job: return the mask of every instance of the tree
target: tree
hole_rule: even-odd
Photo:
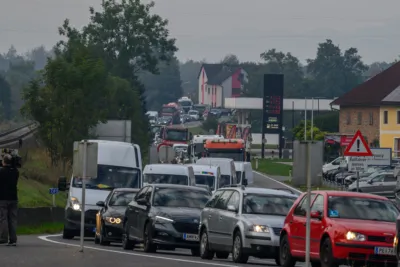
[[[11,119],[12,115],[12,109],[11,90],[10,86],[3,76],[0,73],[0,114],[2,114],[2,119],[8,120]]]
[[[363,74],[368,68],[361,60],[361,56],[358,55],[358,50],[355,48],[349,48],[342,53],[339,47],[332,42],[333,41],[328,39],[325,43],[320,43],[318,46],[317,54],[315,59],[308,59],[307,71],[313,80],[311,85],[313,94],[314,96],[331,98],[339,96],[347,92],[363,81]]]
[[[199,62],[191,60],[189,60],[183,63],[180,63],[180,75],[182,83],[182,88],[184,95],[186,95],[191,96],[191,97],[193,101],[197,101],[198,99],[198,77],[201,67],[204,62]]]
[[[307,121],[306,125],[307,125],[306,133],[307,139],[308,140],[318,140],[316,141],[324,140],[324,135],[325,137],[326,132],[321,131],[319,128],[314,125],[311,131],[311,121]],[[292,129],[293,134],[296,140],[304,140],[304,128],[305,126],[304,121],[301,121],[296,127]],[[313,138],[311,138],[311,135],[313,135]]]
[[[238,66],[240,63],[240,62],[237,56],[233,54],[229,54],[225,56],[221,61],[222,65],[223,64],[234,66]]]
[[[333,112],[328,112],[325,114],[320,115],[315,117],[314,120],[314,125],[323,131],[331,133],[334,133],[339,132],[339,112],[337,111],[331,111]]]

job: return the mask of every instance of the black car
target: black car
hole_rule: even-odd
[[[203,188],[191,186],[164,184],[153,184],[143,187],[137,194],[134,200],[129,204],[125,214],[124,220],[123,249],[132,249],[137,243],[143,243],[143,248],[145,252],[156,252],[157,249],[172,250],[176,248],[180,248],[191,249],[192,255],[199,255],[199,242],[198,231],[201,211],[211,196],[210,192]]]
[[[122,242],[122,235],[123,231],[122,222],[126,209],[128,205],[134,198],[136,194],[140,189],[128,188],[118,188],[111,191],[105,201],[100,201],[95,204],[101,208],[96,216],[96,225],[95,240],[94,238],[95,244],[108,245],[112,242]]]

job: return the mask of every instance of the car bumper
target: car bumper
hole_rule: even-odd
[[[116,242],[121,242],[122,240],[123,229],[122,224],[114,225],[116,224],[106,224],[102,227],[104,227],[104,237],[107,241]]]
[[[71,232],[72,232],[76,235],[80,235],[81,225],[81,211],[77,211],[72,209],[73,208],[68,207],[65,211],[65,229]],[[84,231],[85,231],[84,235],[87,237],[93,237],[95,233],[96,223],[96,215],[98,211],[98,210],[91,209],[87,209],[85,212],[85,218]]]
[[[190,249],[195,248],[193,249],[199,248],[199,241],[188,241],[183,239],[183,234],[193,234],[198,236],[198,224],[187,224],[188,226],[187,228],[183,227],[177,227],[176,221],[174,224],[170,223],[153,223],[152,235],[154,243],[168,247],[175,248],[185,248]]]
[[[251,255],[261,258],[275,258],[279,253],[279,236],[273,235],[268,235],[260,233],[247,233],[244,239],[243,246],[246,252]]]
[[[333,250],[334,254],[334,258],[339,262],[348,265],[349,261],[354,262],[378,262],[397,263],[396,255],[380,255],[374,253],[374,247],[384,247],[393,248],[392,244],[382,244],[378,245],[372,244],[364,244],[346,243],[337,242],[335,245],[335,249]]]

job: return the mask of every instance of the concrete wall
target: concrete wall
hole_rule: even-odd
[[[60,223],[64,222],[64,208],[57,207],[55,208],[43,207],[41,208],[20,208],[18,211],[18,225],[25,226],[35,225],[39,225],[45,223],[51,223],[53,222]]]
[[[307,179],[306,150],[307,147],[305,143],[297,141],[294,142],[293,157],[292,184],[295,186],[306,186]],[[311,164],[311,177],[313,186],[321,186],[321,181],[318,175],[322,172],[323,158],[323,142],[320,141],[310,144],[311,148],[310,147],[311,158],[310,156]]]

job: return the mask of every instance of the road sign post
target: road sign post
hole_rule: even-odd
[[[367,143],[362,135],[359,129],[354,136],[344,152],[344,156],[350,156],[349,160],[348,169],[356,172],[357,179],[356,182],[356,187],[357,193],[359,190],[359,172],[364,170],[368,167],[367,163],[367,159],[364,157],[374,156],[370,149]]]
[[[59,192],[58,188],[50,188],[49,190],[49,194],[52,195],[52,206],[55,207],[56,207],[56,202],[55,195]]]
[[[85,180],[89,178],[97,178],[98,144],[94,142],[89,142],[86,140],[84,140],[80,142],[74,142],[73,153],[73,173],[74,177],[80,177],[82,181],[81,209],[81,216],[80,239],[80,252],[84,252],[84,243],[85,221],[85,209],[86,201],[85,202],[86,181]]]

